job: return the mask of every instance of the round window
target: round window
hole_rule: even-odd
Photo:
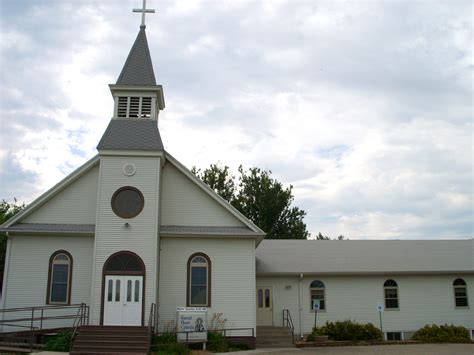
[[[113,194],[111,202],[112,208],[116,215],[122,218],[132,218],[138,215],[142,210],[144,206],[144,198],[142,193],[137,189],[130,186],[126,186],[119,189]]]

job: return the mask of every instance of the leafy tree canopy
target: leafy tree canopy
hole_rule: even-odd
[[[4,223],[13,216],[24,208],[26,206],[23,204],[17,204],[16,198],[12,204],[4,200],[0,203],[0,225]],[[3,280],[3,275],[5,258],[7,239],[6,234],[0,232],[0,275]]]
[[[316,240],[330,240],[332,239],[328,236],[324,236],[320,231],[315,237]],[[344,235],[340,235],[336,238],[333,239],[335,240],[343,240],[345,239]]]
[[[291,185],[286,188],[278,181],[271,176],[271,170],[262,170],[256,167],[245,170],[240,166],[238,170],[239,174],[238,179],[231,174],[228,166],[223,166],[219,164],[210,164],[210,167],[204,170],[193,168],[192,172],[207,184],[222,197],[230,203],[245,216],[267,233],[266,239],[306,239],[309,235],[303,219],[307,212],[291,205],[294,199]]]

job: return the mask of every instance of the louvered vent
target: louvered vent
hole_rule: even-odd
[[[130,97],[129,116],[130,117],[139,117],[140,106],[139,108],[140,101],[140,98],[138,97]]]
[[[117,117],[127,117],[127,109],[128,97],[119,97],[118,100],[118,108]]]
[[[141,111],[141,117],[146,118],[150,118],[151,116],[151,98],[149,97],[144,97],[142,98]]]
[[[152,105],[153,99],[150,97],[134,97],[118,96],[117,110],[116,117],[121,118],[151,118],[152,114]]]

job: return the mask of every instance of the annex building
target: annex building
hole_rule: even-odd
[[[222,313],[227,328],[251,328],[258,335],[258,326],[282,326],[289,312],[297,334],[309,333],[314,325],[314,304],[319,304],[317,323],[349,319],[379,325],[378,305],[383,307],[383,329],[389,339],[408,339],[414,331],[428,323],[462,325],[474,331],[474,240],[364,241],[264,240],[265,232],[247,219],[194,175],[164,148],[158,125],[159,112],[165,108],[164,88],[156,82],[144,25],[142,25],[116,83],[109,86],[114,100],[113,116],[97,147],[98,154],[42,195],[0,228],[8,236],[2,308],[7,308],[86,303],[90,308],[90,323],[100,325],[145,325],[152,305],[156,305],[158,330],[170,329],[176,321],[176,307],[206,307],[209,321],[213,314]],[[235,335],[251,336],[243,331]]]

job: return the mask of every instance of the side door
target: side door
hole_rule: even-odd
[[[257,288],[257,293],[256,291],[257,300],[256,305],[257,303],[257,326],[273,326],[273,296],[272,287],[261,286]]]

